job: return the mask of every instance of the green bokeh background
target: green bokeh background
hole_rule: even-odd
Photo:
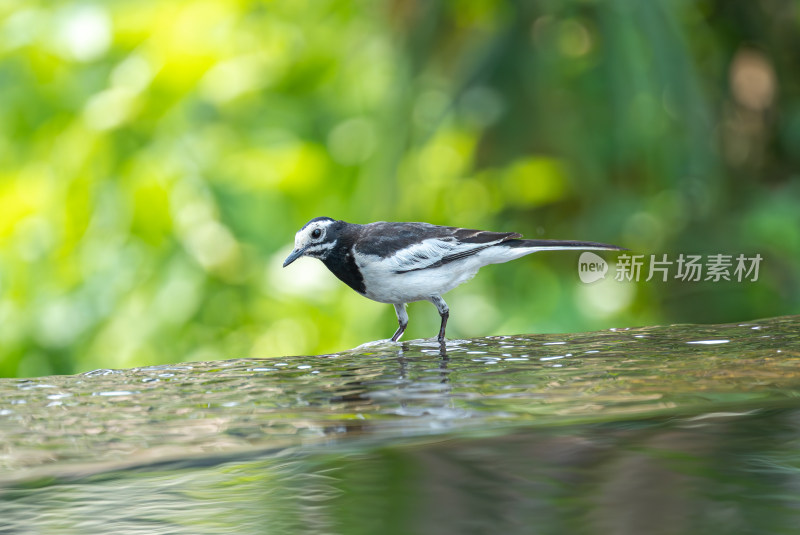
[[[544,253],[482,271],[474,281],[448,294],[451,337],[581,330],[660,323],[737,321],[796,312],[800,290],[800,2],[755,0],[362,1],[107,0],[102,2],[14,1],[0,2],[0,376],[26,376],[173,362],[337,351],[391,335],[396,325],[392,307],[372,302],[352,292],[311,258],[280,269],[297,229],[311,217],[325,215],[350,221],[407,220],[523,233],[529,237],[607,241],[644,254],[762,254],[758,282],[579,282],[576,252]],[[409,338],[434,336],[439,325],[435,308],[425,303],[410,306]]]

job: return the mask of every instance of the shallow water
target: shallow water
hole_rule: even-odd
[[[335,355],[236,360],[119,370],[99,370],[81,375],[0,381],[0,533],[483,533],[796,533],[800,516],[800,315],[721,326],[676,325],[563,335],[535,335],[449,341],[444,351],[435,342],[375,343]]]

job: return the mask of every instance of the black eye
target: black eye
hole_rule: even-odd
[[[322,233],[320,229],[314,229],[311,234],[312,238],[316,239],[320,237]]]

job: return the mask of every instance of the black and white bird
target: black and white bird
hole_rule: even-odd
[[[284,268],[303,255],[320,259],[333,274],[361,295],[378,302],[393,304],[400,325],[390,340],[397,341],[408,325],[407,303],[425,300],[433,302],[442,318],[438,339],[443,344],[449,309],[442,295],[474,277],[480,268],[489,264],[503,263],[542,250],[620,250],[624,248],[602,243],[574,241],[520,239],[522,234],[492,232],[409,222],[376,222],[368,224],[354,224],[326,217],[318,217],[309,221],[296,233],[294,249],[284,262]]]

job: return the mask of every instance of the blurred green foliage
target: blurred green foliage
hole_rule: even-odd
[[[473,282],[450,293],[451,337],[591,329],[665,322],[722,322],[797,312],[800,278],[800,5],[797,1],[561,0],[363,1],[127,0],[74,2],[0,1],[0,376],[33,375],[181,361],[333,351],[391,335],[396,325],[392,308],[359,297],[310,258],[280,269],[297,229],[311,217],[325,215],[351,221],[412,220],[523,233],[530,237],[607,241],[645,253],[762,254],[760,280],[752,283],[579,283],[574,253],[541,254],[484,270]],[[412,305],[408,337],[433,337],[439,322],[434,306]]]

